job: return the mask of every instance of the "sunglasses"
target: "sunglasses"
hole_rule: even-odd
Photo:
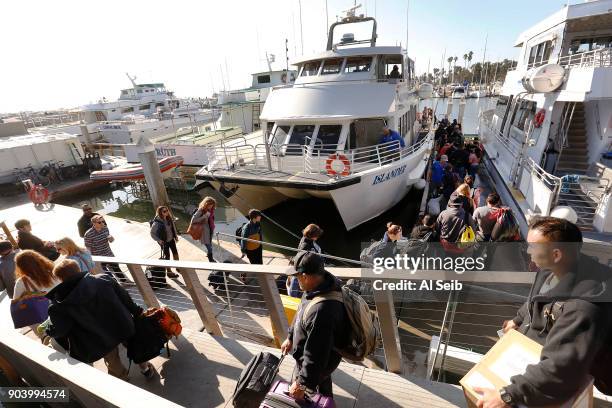
[[[95,224],[105,224],[105,222],[103,219],[102,221],[97,221],[93,223]]]

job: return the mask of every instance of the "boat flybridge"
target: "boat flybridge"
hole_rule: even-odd
[[[507,74],[495,109],[481,114],[480,136],[485,148],[485,166],[505,202],[515,209],[525,236],[529,214],[564,216],[574,221],[595,241],[611,241],[612,217],[610,194],[612,177],[609,159],[612,137],[612,26],[612,0],[601,0],[566,6],[521,34],[515,44],[520,50],[517,67]]]
[[[414,130],[418,100],[414,79],[413,64],[401,47],[376,46],[376,22],[372,17],[355,16],[354,11],[330,26],[326,52],[297,60],[298,74],[294,84],[274,87],[266,100],[261,116],[264,135],[260,143],[216,147],[211,161],[195,175],[198,179],[208,181],[243,213],[250,208],[266,209],[290,198],[303,199],[312,197],[333,200],[347,231],[379,215],[399,202],[416,182],[422,179],[433,144],[433,134],[416,134]],[[372,37],[357,41],[353,33],[345,33],[339,42],[334,43],[334,28],[355,23],[360,27],[372,23]],[[398,132],[405,143],[403,148],[398,140],[379,144],[384,124]]]

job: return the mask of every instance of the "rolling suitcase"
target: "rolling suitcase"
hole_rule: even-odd
[[[290,386],[289,383],[282,381],[276,381],[266,396],[259,408],[335,408],[335,404],[332,398],[317,393],[303,401],[297,401],[289,395],[288,391]]]
[[[284,355],[279,358],[270,353],[265,352],[261,352],[252,358],[242,372],[236,385],[232,398],[233,406],[239,408],[257,408],[265,398],[278,372],[283,359]]]

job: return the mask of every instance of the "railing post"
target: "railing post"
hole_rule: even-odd
[[[271,323],[275,341],[278,346],[286,339],[288,335],[289,325],[275,280],[273,275],[267,274],[257,274],[257,278],[261,288],[263,296],[270,314]]]
[[[205,328],[209,334],[220,336],[224,336],[215,316],[214,310],[206,295],[203,287],[197,276],[195,269],[189,268],[179,268],[178,270],[182,275],[193,302]]]
[[[387,371],[400,374],[402,373],[402,358],[401,347],[395,310],[392,293],[388,290],[374,290],[373,293],[380,324],[384,352],[386,361]]]
[[[132,264],[127,264],[127,267],[130,272],[139,291],[140,292],[147,307],[160,307],[160,304],[155,294],[140,265]]]
[[[0,227],[3,231],[6,236],[7,240],[12,244],[14,248],[18,247],[17,243],[8,227],[7,226],[4,220],[0,222]]]

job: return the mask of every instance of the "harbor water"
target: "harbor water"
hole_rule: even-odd
[[[405,198],[388,211],[350,231],[346,231],[332,200],[311,199],[286,201],[264,212],[269,219],[263,218],[262,225],[265,241],[291,247],[297,247],[302,229],[310,223],[316,223],[325,230],[318,243],[327,254],[358,260],[363,242],[382,239],[387,221],[402,225],[404,235],[408,235],[418,215],[422,195],[420,191],[410,191]],[[95,211],[111,215],[135,222],[147,222],[154,217],[154,209],[150,202],[140,198],[130,185],[110,185],[100,189],[58,200],[58,204],[80,207],[84,203],[89,203]],[[217,232],[232,235],[247,219],[227,202],[224,197],[211,187],[205,187],[193,192],[168,190],[172,201],[173,213],[178,220],[177,226],[181,232],[186,231],[191,214],[204,196],[213,196],[218,204],[215,215]],[[495,98],[466,99],[463,128],[465,134],[477,134],[479,112],[495,107]],[[459,110],[459,99],[435,98],[422,101],[420,105],[420,111],[426,106],[433,109],[440,120],[447,111],[449,101],[454,104],[450,119],[456,118]],[[220,236],[221,239],[234,240],[230,237]]]

